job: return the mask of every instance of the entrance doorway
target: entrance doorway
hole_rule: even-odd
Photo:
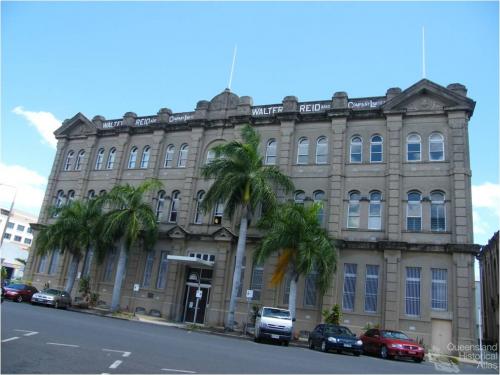
[[[202,294],[197,306],[196,302],[197,302],[196,294],[198,290],[198,285],[196,284],[188,283],[186,286],[186,294],[184,316],[184,321],[187,323],[192,323],[203,324],[205,319],[205,314],[207,303],[209,301],[210,285],[200,285],[199,289]],[[196,316],[196,322],[195,319],[195,314]]]

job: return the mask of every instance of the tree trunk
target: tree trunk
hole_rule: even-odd
[[[126,269],[127,257],[127,252],[125,246],[125,242],[123,239],[120,244],[120,252],[116,272],[115,279],[112,296],[111,308],[111,312],[116,312],[119,308],[120,299],[121,295],[121,289]]]
[[[236,254],[235,267],[233,275],[233,280],[231,294],[227,319],[227,328],[231,330],[234,329],[235,317],[236,300],[239,287],[241,283],[241,274],[242,262],[245,251],[246,239],[247,235],[248,217],[248,212],[247,207],[244,206],[240,223],[239,236],[237,246]]]
[[[80,255],[73,254],[71,260],[70,265],[67,276],[67,280],[65,288],[65,290],[70,296],[74,285],[77,274],[78,267],[80,259]]]
[[[297,288],[298,278],[299,276],[294,273],[291,278],[290,284],[289,301],[289,308],[292,318],[296,318],[296,306]]]

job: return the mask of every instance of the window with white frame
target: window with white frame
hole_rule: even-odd
[[[15,224],[16,223],[12,222],[9,221],[6,226],[7,226],[8,229],[14,229],[15,225]]]
[[[447,284],[447,269],[431,268],[432,279],[431,292],[431,308],[434,310],[438,310],[445,311],[448,309]]]
[[[94,254],[94,249],[92,248],[90,248],[85,257],[82,272],[82,276],[84,277],[89,276],[92,262]]]
[[[57,193],[55,201],[55,204],[54,204],[56,208],[61,208],[64,203],[64,192],[61,190],[60,189]]]
[[[202,204],[205,193],[206,192],[202,190],[197,193],[196,200],[195,216],[194,221],[195,224],[202,224],[203,222],[203,216]]]
[[[175,191],[172,193],[171,202],[169,216],[169,222],[173,223],[177,222],[177,216],[180,203],[180,193],[179,191]]]
[[[349,194],[348,211],[348,215],[347,228],[359,228],[360,224],[360,199],[361,197],[359,191],[354,191]]]
[[[40,258],[40,259],[37,271],[39,273],[44,273],[45,271],[46,264],[47,260],[47,254],[43,254]]]
[[[64,171],[69,171],[71,167],[74,156],[74,151],[70,150],[67,155],[64,166]]]
[[[97,153],[96,158],[95,168],[96,170],[100,170],[101,169],[103,165],[104,153],[105,152],[104,148],[100,148]]]
[[[214,208],[213,219],[213,224],[217,225],[221,225],[224,211],[224,201],[220,200],[215,204]]]
[[[25,230],[25,226],[20,224],[18,224],[16,228],[17,231],[19,231],[23,232]]]
[[[149,161],[150,157],[150,146],[145,146],[143,150],[140,166],[141,169],[145,169],[148,168]]]
[[[294,192],[294,200],[295,204],[298,204],[303,205],[305,200],[305,192],[301,190]]]
[[[87,199],[90,199],[88,200],[95,198],[96,195],[95,190],[92,189],[88,191],[87,195]]]
[[[414,133],[407,136],[407,161],[420,161],[421,159],[421,139],[420,135]]]
[[[324,203],[325,195],[324,191],[320,190],[316,190],[318,191],[313,192],[313,198],[314,202],[318,202],[322,205],[319,211],[318,212],[317,216],[319,224],[322,226],[324,225],[324,215],[325,217],[324,208]]]
[[[171,144],[167,147],[164,166],[166,168],[172,168],[173,166],[173,160],[175,152],[175,146]]]
[[[69,204],[72,203],[75,199],[75,192],[74,190],[70,190],[68,193],[67,203]]]
[[[116,155],[116,148],[112,148],[109,152],[106,167],[106,169],[110,170],[114,168],[115,159]]]
[[[373,163],[378,162],[382,162],[383,160],[383,141],[382,137],[378,135],[374,135],[371,139],[370,150],[370,161]]]
[[[343,310],[349,311],[353,311],[354,309],[355,300],[356,282],[357,264],[350,264],[346,263],[344,266],[344,274],[343,297]]]
[[[326,137],[322,136],[317,139],[316,148],[316,164],[326,164],[328,161],[328,140]]]
[[[275,165],[276,163],[277,149],[277,143],[275,139],[270,139],[267,144],[266,147],[265,164],[268,165]]]
[[[378,289],[379,267],[378,265],[366,265],[365,295],[365,312],[376,312],[377,310]]]
[[[164,289],[166,285],[167,279],[168,262],[167,255],[168,257],[168,252],[166,251],[162,251],[161,254],[157,280],[156,287],[158,289]]]
[[[137,155],[138,148],[135,145],[131,150],[130,152],[128,164],[128,168],[131,169],[135,168],[136,165]]]
[[[309,142],[307,138],[300,138],[298,142],[297,160],[297,164],[307,164],[308,162],[308,150]]]
[[[158,192],[156,199],[156,207],[155,211],[156,219],[158,222],[161,221],[164,209],[165,199],[166,195],[165,191],[162,190]]]
[[[25,238],[24,241],[25,244],[30,245],[32,243],[32,239],[28,238]]]
[[[207,151],[206,164],[208,164],[215,159],[215,151],[212,149],[210,149]]]
[[[429,140],[429,160],[432,161],[443,161],[444,159],[444,138],[442,134],[440,133],[434,133],[430,135]]]
[[[369,211],[368,224],[368,229],[375,230],[381,230],[381,193],[377,191],[374,191],[370,193]]]
[[[116,250],[112,250],[108,255],[106,263],[103,277],[103,281],[107,282],[111,282],[112,280],[113,273],[116,256]]]
[[[55,274],[59,261],[60,252],[57,250],[55,251],[53,251],[53,252],[50,263],[49,262],[48,275]]]
[[[445,202],[445,195],[441,192],[437,191],[431,193],[431,231],[446,231],[446,225]]]
[[[237,297],[242,297],[243,288],[244,278],[246,266],[246,258],[244,255],[242,262],[242,264],[240,274],[240,282],[237,293]]]
[[[84,160],[85,152],[86,151],[81,150],[78,154],[75,165],[75,170],[81,170],[83,161]]]
[[[351,140],[350,147],[350,162],[353,163],[361,163],[362,161],[362,138],[358,136],[354,136]]]
[[[9,233],[4,233],[3,238],[9,240],[10,240],[11,236],[11,234]]]
[[[145,288],[150,288],[151,285],[152,273],[154,262],[154,251],[150,251],[147,255],[145,265],[143,278],[142,287]]]
[[[22,238],[21,236],[17,235],[14,236],[14,241],[19,242],[21,242]]]
[[[264,269],[262,265],[254,265],[252,272],[251,282],[250,287],[251,290],[253,290],[253,300],[258,301],[261,299],[261,293],[263,285],[263,271]]]
[[[290,290],[290,286],[292,278],[290,272],[287,272],[284,279],[283,288],[283,304],[288,305],[289,303]]]
[[[406,315],[413,316],[420,316],[420,278],[421,268],[417,267],[406,267],[406,293],[405,297],[406,307]]]
[[[304,283],[304,306],[316,306],[317,302],[317,274],[316,270],[312,270],[314,271],[306,275]]]
[[[27,233],[31,233],[29,234],[33,233],[33,229],[29,226],[27,230]]]
[[[420,192],[414,191],[408,193],[407,212],[407,230],[417,232],[421,231],[422,213],[421,195]]]
[[[177,166],[182,168],[186,167],[188,158],[188,153],[189,147],[187,144],[183,144],[180,148],[179,153],[178,162]]]

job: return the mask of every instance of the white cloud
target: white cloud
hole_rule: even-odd
[[[480,185],[472,186],[472,198],[473,212],[474,232],[475,242],[483,244],[487,243],[488,239],[500,228],[500,184],[486,182]]]
[[[500,184],[495,184],[488,182],[476,186],[472,186],[472,203],[474,209],[479,208],[485,208],[491,210],[500,218]]]
[[[6,165],[0,161],[0,205],[4,208],[9,209],[14,199],[14,209],[20,209],[38,216],[43,200],[47,183],[47,179],[34,171],[19,165]]]
[[[30,125],[34,126],[38,132],[42,137],[42,141],[48,144],[54,148],[56,148],[57,141],[53,134],[54,131],[61,126],[61,121],[56,118],[52,113],[40,111],[41,112],[34,112],[25,110],[20,106],[16,106],[12,112],[23,117],[29,121]]]

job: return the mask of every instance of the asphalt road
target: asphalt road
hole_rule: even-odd
[[[257,344],[252,341],[189,331],[182,329],[132,321],[127,321],[26,304],[4,301],[1,306],[1,350],[1,373],[100,374],[134,373],[140,374],[241,373],[380,373],[386,374],[441,373],[498,373],[498,369],[486,370],[469,365],[454,366],[424,362],[419,364],[408,361],[385,360],[368,356],[355,357],[348,354],[323,353],[299,347],[287,347],[269,344]]]

